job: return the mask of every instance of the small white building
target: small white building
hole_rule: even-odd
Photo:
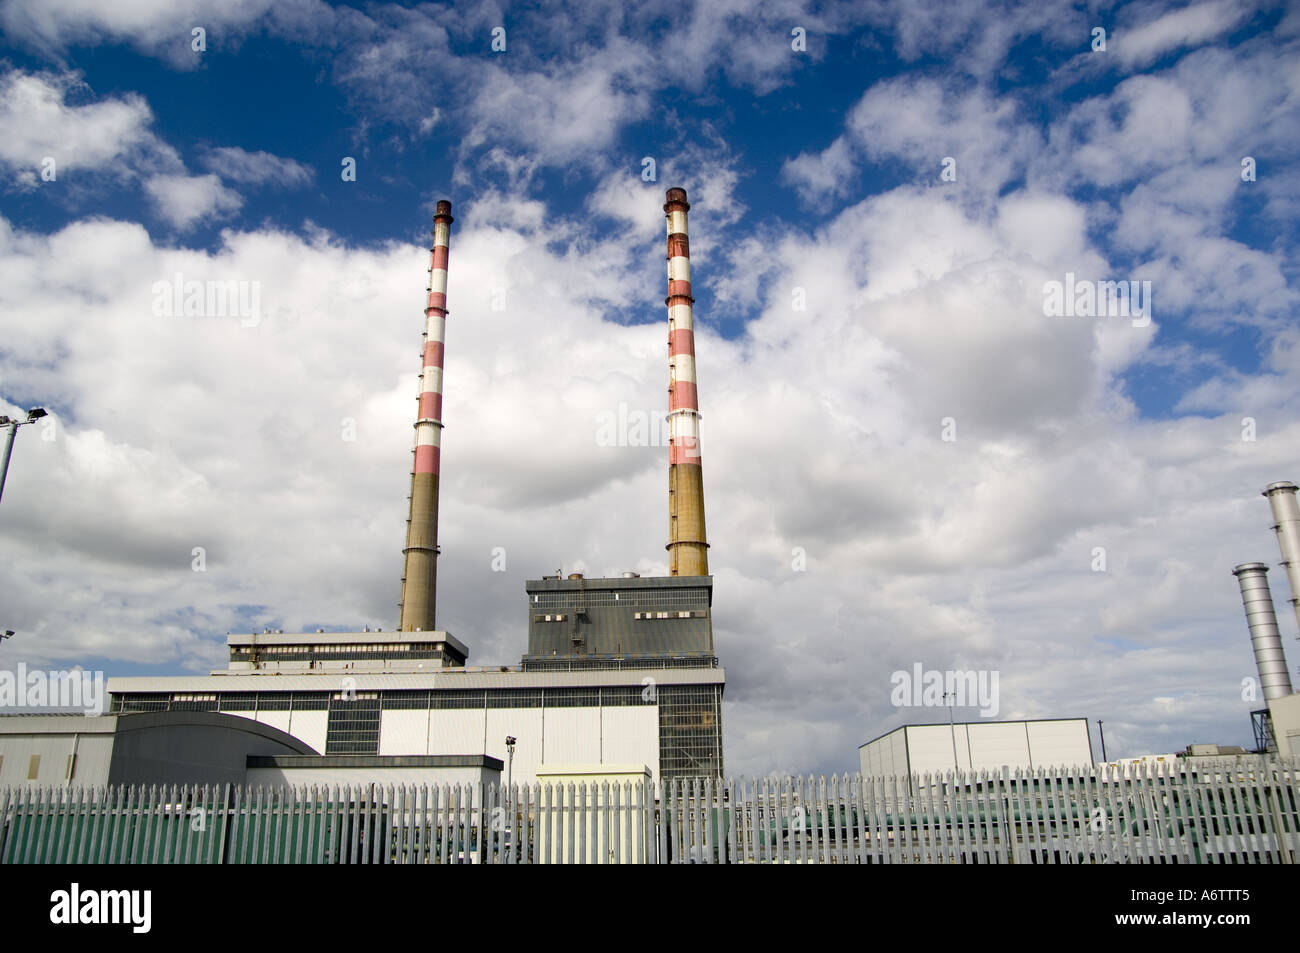
[[[64,785],[95,786],[127,784],[245,784],[248,760],[254,756],[309,756],[317,753],[302,741],[274,727],[244,718],[200,710],[106,715],[57,714],[43,715],[0,715],[0,786],[27,785],[46,787]]]
[[[1276,742],[1278,755],[1282,757],[1300,757],[1300,693],[1294,693],[1269,701],[1268,706],[1271,717],[1273,735]]]
[[[1087,718],[1012,721],[984,721],[952,724],[948,723],[902,726],[859,746],[860,771],[864,776],[883,777],[963,771],[1033,769],[1052,766],[1084,766],[1094,764]]]
[[[593,808],[576,819],[571,810],[553,809],[552,802],[532,806],[537,818],[537,855],[539,863],[564,863],[570,858],[585,863],[632,863],[644,855],[648,833],[645,826],[648,807],[653,798],[644,784],[653,780],[651,769],[643,763],[623,764],[546,764],[536,768],[536,779],[544,785],[555,785],[565,790],[547,790],[545,798],[575,796]]]

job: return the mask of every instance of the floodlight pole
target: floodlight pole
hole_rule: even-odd
[[[2,462],[0,462],[0,498],[2,498],[16,433],[19,426],[32,423],[41,418],[47,416],[47,412],[41,408],[34,408],[28,411],[27,420],[10,419],[6,416],[0,416],[0,426],[8,425],[8,433]]]

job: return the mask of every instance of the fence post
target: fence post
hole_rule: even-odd
[[[555,815],[559,799],[556,794],[556,784],[553,780],[546,783],[545,792],[545,833],[544,847],[541,851],[542,862],[549,864],[558,862],[557,835],[555,828]]]
[[[1287,832],[1279,808],[1281,793],[1281,771],[1277,772],[1278,784],[1274,784],[1275,770],[1266,755],[1260,757],[1260,774],[1262,778],[1264,793],[1272,821],[1275,840],[1277,844],[1280,862],[1284,864],[1293,864],[1294,860],[1287,836]]]
[[[668,828],[667,805],[668,790],[664,781],[661,779],[655,782],[655,805],[654,809],[657,813],[658,821],[656,825],[657,833],[657,854],[656,861],[659,865],[667,863],[667,832]]]

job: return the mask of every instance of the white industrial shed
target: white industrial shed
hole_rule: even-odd
[[[1032,768],[1062,765],[1077,766],[1094,764],[1087,718],[925,724],[900,727],[859,746],[860,771],[865,776],[901,776],[936,772]]]

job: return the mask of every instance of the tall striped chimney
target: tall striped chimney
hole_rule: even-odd
[[[668,546],[671,576],[708,576],[708,567],[699,429],[699,417],[695,360],[687,217],[689,206],[684,188],[670,188],[666,193],[667,246],[669,381],[669,433],[670,439],[669,496],[670,540]]]
[[[408,524],[399,629],[403,631],[431,631],[435,630],[438,508],[442,398],[449,233],[453,221],[450,201],[440,200],[436,204],[425,314],[424,350],[415,434]]]

